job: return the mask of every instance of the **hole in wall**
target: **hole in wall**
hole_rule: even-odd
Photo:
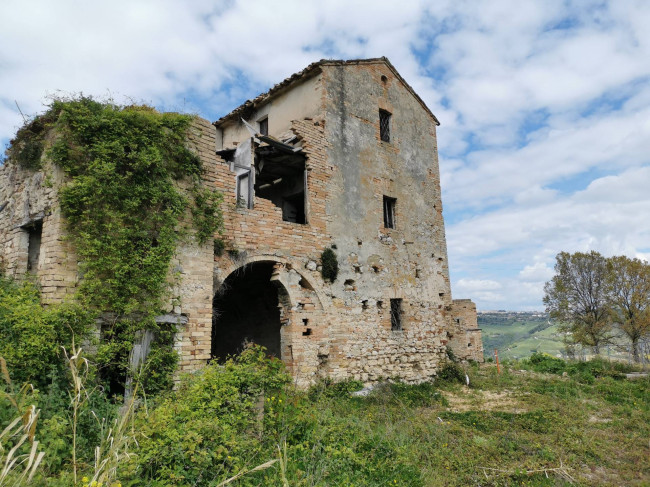
[[[312,334],[312,330],[311,328],[307,328],[306,330],[302,332],[302,336],[311,336]]]
[[[42,229],[43,227],[42,220],[37,220],[22,228],[28,233],[28,248],[27,271],[35,273],[37,270],[41,251]]]
[[[314,290],[313,286],[306,280],[307,279],[301,278],[299,282],[299,285],[304,289],[310,290],[312,291]]]

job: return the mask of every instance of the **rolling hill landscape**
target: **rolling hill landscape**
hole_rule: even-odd
[[[500,359],[521,359],[529,357],[536,352],[549,354],[555,357],[566,358],[565,346],[563,342],[563,335],[559,328],[559,324],[550,319],[546,313],[539,311],[528,312],[500,310],[496,311],[478,311],[478,324],[482,331],[485,359],[494,358],[494,352],[496,348]],[[616,344],[604,347],[602,355],[607,358],[619,360],[628,360],[627,345],[622,336]]]

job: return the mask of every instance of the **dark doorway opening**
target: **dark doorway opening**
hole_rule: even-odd
[[[223,361],[230,355],[240,353],[248,342],[264,346],[270,356],[281,358],[281,316],[278,297],[278,289],[271,280],[274,262],[260,262],[245,266],[232,273],[223,283],[213,301],[212,347],[211,354],[214,360]]]

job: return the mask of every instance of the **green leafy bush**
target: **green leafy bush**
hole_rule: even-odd
[[[351,393],[363,389],[363,382],[351,379],[337,382],[330,379],[326,378],[311,388],[309,392],[309,396],[314,399],[316,399],[321,396],[330,397],[349,397]]]
[[[334,282],[338,275],[338,263],[336,253],[330,248],[326,248],[321,255],[321,274],[324,280]]]
[[[461,366],[453,362],[446,362],[439,371],[437,375],[438,379],[447,382],[454,383],[452,382],[464,383],[466,379],[465,377],[465,373]]]
[[[52,381],[51,374],[61,376],[64,365],[61,359],[62,346],[69,346],[72,336],[83,337],[93,322],[93,315],[78,305],[68,304],[47,308],[41,307],[38,289],[30,282],[18,284],[6,278],[0,277],[0,356],[4,357],[16,383],[21,384],[28,382],[39,388],[44,388]]]
[[[553,357],[544,353],[534,353],[529,357],[528,361],[530,364],[532,369],[537,372],[546,373],[560,374],[566,371],[566,362],[559,358]]]
[[[277,397],[290,378],[284,371],[283,363],[276,359],[267,359],[264,349],[260,347],[247,348],[240,356],[229,359],[224,365],[212,364],[201,370],[197,375],[185,378],[176,392],[164,399],[147,415],[143,413],[136,422],[142,435],[138,440],[140,447],[132,463],[125,467],[125,475],[132,475],[158,485],[207,485],[226,479],[247,467],[256,466],[250,464],[251,459],[258,457],[262,450],[261,436],[264,428],[262,421],[266,398]]]

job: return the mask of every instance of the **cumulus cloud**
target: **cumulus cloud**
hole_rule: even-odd
[[[453,293],[474,298],[481,308],[540,309],[543,280],[548,279],[556,252],[595,249],[607,254],[649,255],[650,163],[647,148],[650,132],[650,6],[645,0],[495,0],[471,3],[452,0],[402,2],[333,0],[319,3],[285,0],[281,8],[265,0],[200,0],[182,3],[169,0],[94,2],[31,0],[4,0],[0,5],[0,138],[5,144],[22,121],[17,105],[28,115],[37,113],[45,96],[59,91],[147,102],[165,110],[193,111],[213,120],[316,59],[387,56],[443,123],[438,131],[442,190],[446,219]]]

